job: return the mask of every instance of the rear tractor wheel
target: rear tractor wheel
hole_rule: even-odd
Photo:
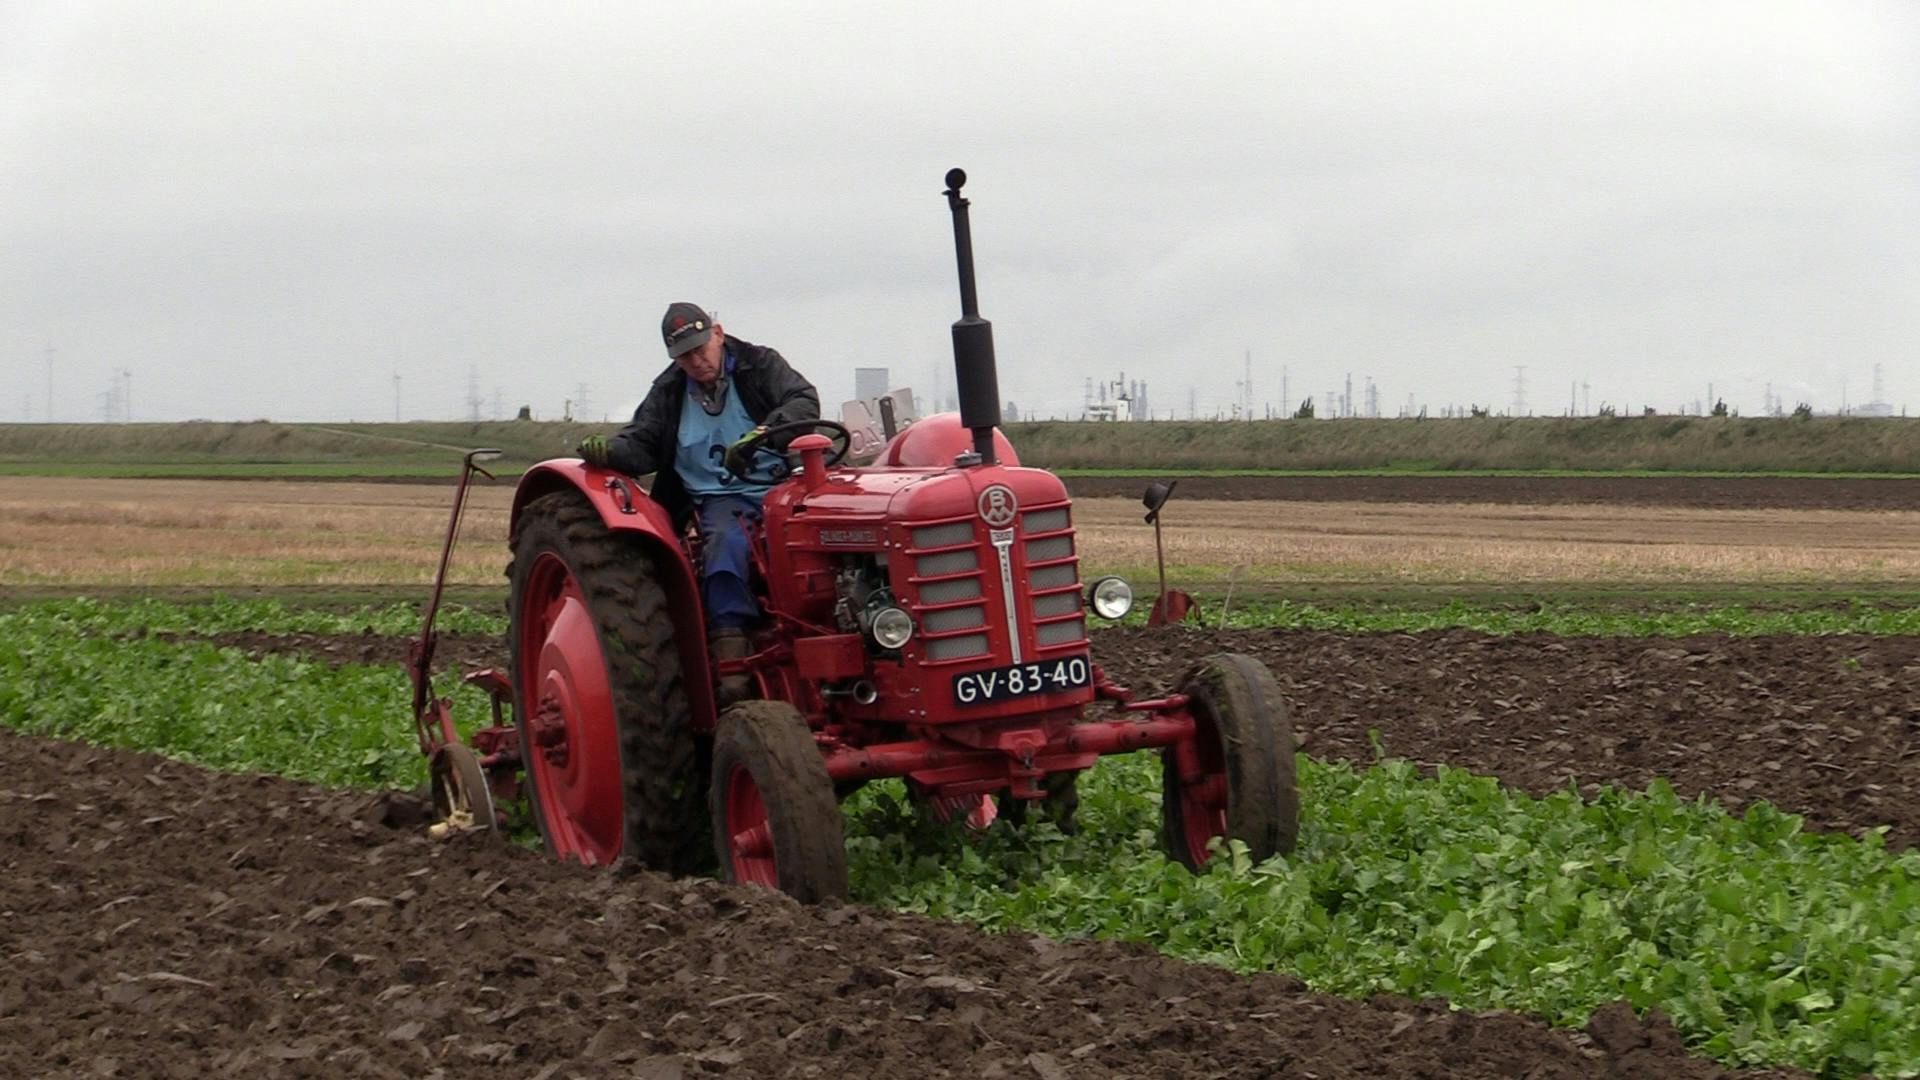
[[[522,756],[533,815],[549,852],[597,866],[628,857],[650,868],[680,875],[705,866],[704,782],[672,619],[651,553],[632,540],[612,533],[580,492],[564,489],[528,503],[514,527],[509,608],[512,677]]]
[[[1170,856],[1196,872],[1204,868],[1210,857],[1209,844],[1214,837],[1242,840],[1255,862],[1294,850],[1298,829],[1294,739],[1286,707],[1271,671],[1259,660],[1239,654],[1220,654],[1206,658],[1189,673],[1181,690],[1189,697],[1188,709],[1196,724],[1195,737],[1163,750],[1163,845]]]
[[[711,826],[723,874],[728,882],[755,884],[787,893],[806,904],[847,895],[848,871],[842,819],[831,778],[804,717],[786,702],[750,701],[734,705],[721,714],[715,738],[710,796]]]

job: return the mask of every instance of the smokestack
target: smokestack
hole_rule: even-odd
[[[959,194],[967,178],[963,170],[954,167],[946,175],[946,196],[952,213],[962,305],[962,318],[951,325],[961,421],[972,432],[975,448],[981,464],[996,464],[992,433],[1002,420],[991,327],[978,313],[968,211],[969,201]]]

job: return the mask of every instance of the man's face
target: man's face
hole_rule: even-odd
[[[721,327],[716,324],[708,341],[702,345],[679,356],[673,360],[687,375],[703,385],[711,385],[721,375],[724,364],[724,335]]]

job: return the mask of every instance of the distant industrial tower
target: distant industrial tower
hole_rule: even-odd
[[[1515,365],[1514,396],[1512,406],[1512,415],[1517,417],[1528,415],[1525,393],[1525,380],[1524,373],[1526,369],[1524,365]]]
[[[1853,414],[1865,417],[1890,417],[1894,415],[1893,406],[1886,401],[1883,382],[1883,365],[1876,363],[1873,370],[1873,398],[1871,402],[1856,408]]]

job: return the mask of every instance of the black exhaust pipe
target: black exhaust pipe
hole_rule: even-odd
[[[974,273],[967,200],[959,194],[967,178],[963,170],[955,167],[946,174],[946,196],[952,211],[962,304],[962,318],[951,326],[962,424],[971,430],[979,464],[996,465],[993,433],[1002,419],[990,322],[979,317]]]

